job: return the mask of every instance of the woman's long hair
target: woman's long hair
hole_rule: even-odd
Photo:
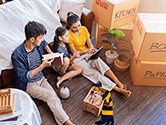
[[[70,12],[67,13],[67,26],[68,30],[69,28],[73,23],[77,23],[79,20],[80,22],[80,20],[79,16],[70,11]]]
[[[56,52],[57,52],[57,50],[59,46],[59,44],[58,44],[60,40],[59,41],[59,36],[62,36],[66,33],[67,29],[63,27],[58,27],[55,31],[54,41],[52,42],[54,42],[53,46],[53,50],[51,51]]]

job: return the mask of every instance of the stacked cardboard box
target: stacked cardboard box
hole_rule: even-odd
[[[133,45],[133,51],[132,49],[133,56],[131,59],[131,63],[130,72],[133,82],[134,85],[156,86],[166,86],[166,41],[165,43],[166,35],[166,14],[154,14],[142,13],[138,13],[136,18],[134,27],[131,39],[132,47]]]
[[[137,12],[140,0],[93,0],[92,3],[92,10],[94,13],[94,20],[99,24],[97,30],[98,34],[97,39],[97,48],[99,48],[104,45],[104,49],[108,49],[111,48],[107,45],[109,44],[100,44],[102,41],[103,35],[108,32],[108,29],[114,29],[116,28],[122,30],[125,34],[126,32],[126,36],[124,37],[122,37],[130,42],[128,43],[122,43],[118,44],[119,49],[122,50],[130,50],[131,47],[130,40],[133,28],[133,22],[135,19]]]
[[[132,45],[132,55],[131,61],[130,72],[134,85],[157,86],[166,86],[166,45],[165,41],[166,37],[166,14],[139,13],[137,15],[137,12],[140,0],[92,0],[92,10],[95,16],[94,19],[98,24],[97,48],[101,47],[102,37],[103,34],[108,33],[108,29],[116,29],[114,28],[121,29],[129,38],[131,37],[130,41]],[[122,50],[129,50],[130,44],[123,44],[118,46]],[[125,28],[125,30],[120,27],[132,23],[134,20],[134,28]],[[108,44],[102,44],[106,50],[109,48]]]
[[[108,29],[113,29],[122,26],[131,22],[134,21],[136,16],[140,0],[92,0],[92,10],[94,13],[94,19],[95,21],[103,26]]]

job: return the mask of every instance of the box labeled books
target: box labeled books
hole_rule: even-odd
[[[51,65],[52,66],[63,65],[63,53],[55,52],[57,53],[45,54],[43,55],[43,59],[42,60],[49,59],[52,60],[50,59],[54,59],[54,60]]]
[[[122,26],[126,24],[134,21],[136,16],[140,0],[92,0],[92,10],[94,14],[94,21],[95,21],[103,26],[108,29],[113,29]]]
[[[166,41],[166,14],[161,14],[143,13],[138,13],[136,18],[134,28],[132,34],[131,41],[137,60],[152,61],[166,61],[166,44],[165,39]]]

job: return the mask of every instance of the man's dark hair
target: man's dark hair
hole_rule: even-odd
[[[67,13],[67,25],[70,26],[74,23],[77,23],[79,20],[80,22],[80,20],[79,16],[70,11],[70,12]]]
[[[36,38],[35,39],[42,34],[43,35],[47,33],[46,29],[43,24],[33,21],[30,21],[26,24],[25,28],[25,32],[26,40],[28,40],[32,37]]]

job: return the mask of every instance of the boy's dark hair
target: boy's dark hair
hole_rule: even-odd
[[[36,38],[35,39],[42,34],[43,35],[47,33],[47,31],[43,24],[39,23],[35,21],[30,21],[26,24],[25,29],[25,34],[26,40],[28,40],[32,37]]]
[[[79,22],[77,21],[81,21],[80,20],[79,16],[70,11],[70,12],[67,13],[67,25],[70,26],[74,23]]]
[[[63,27],[58,27],[55,31],[54,42],[52,50],[53,52],[57,52],[57,51],[59,44],[58,44],[60,40],[59,39],[59,38],[57,37],[62,36],[66,33],[67,29]]]

